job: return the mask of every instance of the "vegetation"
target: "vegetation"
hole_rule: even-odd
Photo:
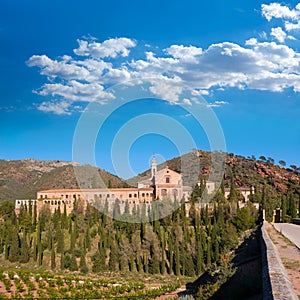
[[[189,182],[190,178],[184,175],[184,184],[193,184],[195,187],[188,203],[179,203],[180,199],[173,204],[177,209],[168,216],[157,220],[162,208],[162,202],[158,200],[149,208],[146,204],[135,206],[131,212],[128,207],[122,213],[117,200],[113,209],[114,215],[122,214],[128,222],[121,222],[111,218],[89,205],[83,212],[80,203],[76,202],[72,213],[68,217],[65,209],[57,210],[52,216],[46,207],[37,214],[36,205],[23,206],[19,215],[15,215],[13,203],[4,200],[0,205],[0,253],[2,264],[13,268],[0,271],[0,282],[5,289],[0,298],[10,297],[19,298],[105,298],[109,297],[130,298],[135,297],[145,299],[156,297],[179,287],[177,278],[196,278],[206,273],[215,278],[212,285],[203,286],[198,292],[199,295],[211,295],[236,272],[231,263],[231,254],[241,241],[241,237],[245,231],[256,226],[259,215],[253,204],[256,201],[266,212],[267,220],[272,220],[275,208],[281,209],[283,222],[300,216],[300,179],[298,168],[286,169],[284,160],[277,166],[272,158],[261,157],[258,161],[254,157],[246,158],[231,154],[227,156],[225,172],[220,188],[209,205],[202,204],[205,193],[205,182],[208,178],[211,157],[208,152],[196,151],[188,162],[186,167],[192,172],[200,173],[200,185]],[[41,164],[37,166],[37,162],[19,161],[8,162],[0,161],[7,176],[0,177],[0,196],[9,200],[7,196],[14,187],[11,197],[21,198],[43,188],[76,188],[74,170],[72,165]],[[101,186],[96,176],[100,171],[87,165],[77,169],[82,186],[89,188]],[[240,207],[239,200],[244,200],[237,187],[255,187],[246,206]],[[110,174],[104,173],[107,186],[124,186],[121,180]],[[167,163],[172,170],[180,171],[180,158],[176,158]],[[142,278],[160,278],[155,286],[147,285]],[[129,282],[124,279],[130,275],[136,278],[143,277]],[[228,200],[224,195],[225,189],[229,190]],[[199,159],[199,165],[193,163],[193,159]],[[140,223],[131,223],[134,217]],[[18,172],[19,179],[11,174]]]
[[[29,267],[39,270],[50,270],[64,274],[70,272],[80,274],[94,274],[99,276],[108,272],[129,274],[135,273],[153,276],[159,275],[180,277],[184,276],[193,278],[202,274],[205,270],[210,269],[214,266],[221,266],[224,261],[229,259],[231,249],[235,248],[239,242],[238,238],[243,231],[255,226],[258,216],[257,211],[250,207],[239,208],[235,200],[217,197],[214,203],[199,209],[196,204],[198,200],[199,186],[194,189],[189,203],[175,204],[179,208],[170,215],[160,220],[151,217],[159,213],[160,201],[147,213],[145,204],[141,207],[136,207],[132,212],[124,211],[128,219],[133,212],[140,217],[141,223],[124,223],[110,218],[89,205],[83,213],[79,204],[75,203],[73,211],[69,216],[59,210],[51,215],[49,209],[45,206],[40,212],[36,221],[33,207],[22,207],[19,216],[15,215],[13,207],[10,202],[3,202],[0,206],[1,217],[0,230],[0,251],[2,259],[23,268]],[[92,298],[105,297],[105,292],[94,288],[88,289],[76,287],[72,292],[64,284],[60,286],[53,279],[51,284],[45,280],[37,281],[38,297],[75,297]],[[121,285],[109,290],[110,295],[130,294],[139,295],[159,295],[177,287],[173,282],[171,286],[161,286],[156,290],[150,293],[136,286]],[[28,288],[21,288],[21,282],[18,296],[23,295]],[[231,273],[227,270],[222,280]],[[119,207],[113,209],[119,212]],[[117,201],[115,206],[119,205]]]

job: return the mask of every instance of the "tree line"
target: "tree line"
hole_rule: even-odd
[[[53,215],[47,206],[43,207],[37,215],[36,206],[30,204],[22,207],[18,216],[15,214],[14,207],[10,202],[3,202],[0,206],[0,252],[5,260],[12,262],[24,264],[31,262],[38,267],[42,266],[54,270],[65,270],[96,273],[106,271],[143,272],[153,274],[170,274],[192,276],[199,275],[212,264],[218,264],[228,260],[230,250],[237,246],[239,234],[257,224],[258,213],[249,201],[248,207],[239,208],[238,201],[240,196],[233,185],[228,201],[224,196],[223,187],[217,192],[210,206],[204,205],[199,208],[198,203],[205,185],[203,183],[195,187],[188,203],[175,203],[176,210],[166,217],[159,219],[156,214],[159,214],[160,201],[155,201],[158,205],[153,205],[150,212],[146,212],[146,206],[136,207],[130,212],[125,208],[123,217],[129,220],[132,214],[139,215],[140,223],[123,222],[109,217],[105,212],[101,212],[88,204],[85,210],[79,201],[75,202],[73,212],[68,216],[65,208],[56,210]],[[120,213],[117,201],[114,208],[114,213]]]

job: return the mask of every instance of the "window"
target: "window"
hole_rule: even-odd
[[[66,199],[68,199],[68,195],[66,195]]]
[[[135,199],[137,196],[137,194],[134,194]]]
[[[145,193],[142,193],[142,197],[145,197]]]
[[[177,189],[173,189],[173,194],[174,196],[178,196],[178,190]]]
[[[170,177],[166,177],[166,183],[170,183]]]
[[[132,196],[132,194],[129,194],[129,198],[133,197]]]
[[[107,194],[107,198],[111,197],[110,196],[110,194]]]
[[[163,196],[167,196],[167,189],[162,189],[161,192],[162,197]]]

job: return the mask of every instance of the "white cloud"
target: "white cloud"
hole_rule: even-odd
[[[162,76],[156,76],[158,77],[154,80],[150,80],[151,84],[152,84],[149,89],[156,96],[169,101],[172,103],[176,102],[179,100],[179,96],[182,92],[183,91],[183,87],[179,78],[175,78],[173,79]]]
[[[298,30],[300,29],[300,20],[297,21],[299,22],[294,23],[287,21],[285,23],[285,28],[287,31]]]
[[[46,113],[53,113],[57,115],[70,115],[71,113],[70,109],[71,105],[72,104],[66,101],[59,101],[53,102],[55,101],[48,102],[44,101],[46,102],[42,102],[37,108],[39,108],[37,109]]]
[[[282,29],[281,27],[275,27],[277,28],[272,28],[271,31],[271,35],[277,39],[280,43],[284,43],[285,39],[286,39],[287,35]]]
[[[187,98],[184,98],[183,101],[184,104],[191,106],[192,104],[191,100]]]
[[[129,56],[129,48],[135,47],[137,43],[133,40],[128,38],[116,38],[114,39],[105,40],[105,41],[101,43],[95,42],[96,41],[89,42],[85,40],[78,40],[79,48],[74,49],[74,53],[79,56],[90,56],[96,58],[104,58],[108,57],[115,58],[119,54],[123,57]]]
[[[296,92],[300,92],[300,53],[283,43],[292,37],[286,34],[281,27],[272,28],[271,35],[281,43],[266,41],[261,42],[256,38],[252,37],[243,44],[227,42],[212,44],[205,49],[196,46],[170,45],[161,52],[146,52],[140,56],[128,60],[129,48],[136,46],[136,42],[128,38],[112,39],[99,43],[95,41],[79,41],[79,47],[73,51],[77,56],[72,57],[67,54],[53,60],[46,55],[34,55],[28,59],[27,66],[40,68],[40,74],[46,76],[48,81],[36,91],[39,95],[50,97],[50,101],[41,103],[39,110],[60,114],[73,112],[71,107],[75,107],[79,102],[88,102],[95,101],[104,102],[114,98],[112,91],[108,93],[107,88],[119,83],[125,82],[128,86],[132,80],[147,80],[150,84],[149,90],[153,95],[172,102],[180,102],[189,105],[198,102],[192,98],[209,95],[213,89],[221,89],[233,87],[240,89],[253,89],[280,92],[287,88],[291,88]],[[276,16],[295,15],[283,10],[279,13],[271,4],[272,9],[265,9],[265,15],[269,18]],[[208,104],[212,107],[218,107],[227,103],[219,101]],[[186,88],[190,89],[191,95],[187,96],[182,93]]]
[[[70,80],[73,79],[77,79],[84,80],[89,76],[89,72],[85,68],[77,66],[71,62],[68,62],[72,59],[68,57],[68,61],[66,61],[66,57],[64,56],[61,61],[53,60],[49,58],[45,55],[34,55],[27,60],[27,65],[31,67],[36,66],[41,68],[40,74],[48,76],[52,78],[58,77],[64,79]]]
[[[192,46],[186,47],[182,45],[172,45],[172,46],[168,48],[165,50],[166,52],[167,53],[173,57],[181,60],[182,61],[193,63],[197,62],[197,61],[202,53],[202,50],[203,49]]]
[[[213,103],[209,103],[208,102],[207,107],[220,107],[220,106],[228,104],[228,102],[224,101],[214,101]]]
[[[298,2],[297,6],[293,9],[291,9],[287,6],[279,4],[281,3],[274,3],[276,2],[269,4],[263,4],[261,5],[262,15],[269,21],[273,20],[271,19],[273,18],[286,19],[296,19],[299,17],[300,13],[300,7]]]
[[[103,86],[96,83],[84,84],[73,80],[66,84],[59,83],[49,84],[45,84],[40,90],[36,91],[39,95],[46,96],[50,95],[54,97],[59,96],[70,101],[77,102],[77,101],[82,102],[86,102],[99,101],[105,99],[114,99],[114,95],[110,92],[105,92]]]

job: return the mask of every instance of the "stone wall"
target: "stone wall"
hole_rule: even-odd
[[[268,299],[281,300],[300,300],[295,293],[286,271],[283,265],[277,250],[275,246],[269,236],[266,229],[266,222],[265,220],[261,229],[262,233],[261,241],[262,253],[262,261],[263,299],[270,300]]]

